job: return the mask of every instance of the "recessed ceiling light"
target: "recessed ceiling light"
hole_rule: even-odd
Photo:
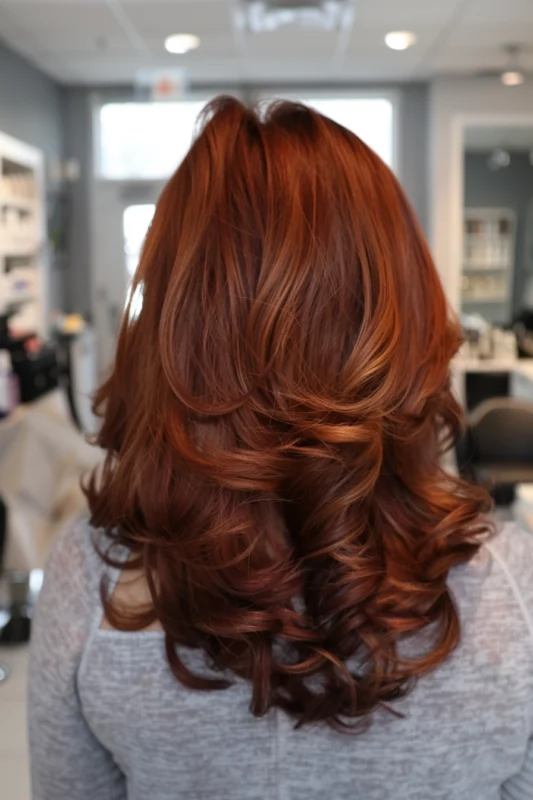
[[[517,70],[507,70],[501,74],[501,81],[505,86],[512,87],[520,85],[524,83],[525,79],[524,74]]]
[[[415,44],[417,39],[416,35],[412,32],[408,31],[393,31],[386,34],[385,38],[385,42],[388,47],[395,50],[405,50]]]
[[[200,39],[198,36],[191,34],[176,34],[168,37],[165,41],[165,47],[167,51],[173,54],[184,54],[192,50],[197,49],[200,45]]]

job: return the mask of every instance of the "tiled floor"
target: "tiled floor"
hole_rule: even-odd
[[[27,648],[0,648],[0,664],[7,666],[10,674],[7,680],[0,682],[0,800],[30,800],[30,789],[26,721]]]

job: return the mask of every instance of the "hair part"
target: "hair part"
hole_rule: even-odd
[[[139,630],[158,620],[164,629],[169,666],[180,683],[195,689],[224,689],[235,674],[251,682],[251,712],[261,716],[277,705],[301,724],[323,720],[337,727],[360,725],[375,709],[403,696],[417,678],[440,665],[458,644],[461,624],[447,582],[450,569],[472,558],[488,528],[480,513],[488,508],[486,493],[442,471],[441,454],[458,435],[462,413],[450,389],[449,364],[461,341],[457,322],[450,317],[442,287],[422,234],[400,186],[386,165],[357,136],[302,104],[274,102],[260,114],[231,98],[220,98],[208,106],[193,147],[161,195],[131,292],[142,292],[142,308],[137,317],[128,310],[123,321],[113,371],[96,396],[95,409],[103,421],[97,442],[107,453],[103,475],[86,487],[93,523],[133,554],[125,568],[142,566],[153,603],[147,611],[125,613],[104,596],[107,617],[116,628]],[[210,679],[191,672],[180,658],[180,647],[203,649],[214,671]],[[426,630],[432,634],[425,652],[410,660],[402,654],[400,643]]]

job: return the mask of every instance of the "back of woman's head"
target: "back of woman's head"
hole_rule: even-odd
[[[104,422],[98,440],[108,453],[103,477],[87,488],[94,523],[132,551],[130,566],[143,566],[153,605],[129,615],[106,599],[107,618],[118,628],[140,629],[157,619],[165,631],[169,663],[179,681],[192,688],[224,688],[233,673],[252,682],[252,712],[262,716],[273,704],[287,710],[300,723],[317,720],[345,724],[404,694],[415,678],[442,663],[458,642],[460,624],[447,584],[448,571],[474,555],[485,526],[480,520],[485,494],[446,475],[439,466],[443,440],[456,435],[461,413],[450,392],[449,363],[460,341],[431,258],[405,196],[389,169],[353,134],[304,106],[283,102],[258,113],[227,97],[208,107],[199,136],[161,196],[145,245],[133,289],[142,294],[142,310],[123,319],[114,369],[96,398]],[[203,649],[220,678],[207,679],[192,673],[180,659],[180,645]],[[426,647],[414,661],[401,657],[399,643],[427,627]]]

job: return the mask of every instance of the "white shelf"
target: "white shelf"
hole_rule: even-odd
[[[48,300],[48,264],[46,243],[46,229],[44,159],[43,154],[38,150],[0,132],[0,282],[2,286],[0,301],[2,308],[14,306],[17,310],[12,320],[13,327],[20,325],[22,330],[35,331],[43,336],[47,335],[49,315]],[[29,270],[29,281],[27,286],[20,286],[20,292],[11,289],[9,274],[13,268]],[[10,263],[10,259],[23,259],[29,263]],[[17,176],[23,176],[26,184],[22,181],[19,189]]]
[[[462,301],[465,304],[507,304],[507,297],[501,297],[503,296],[495,297],[491,297],[469,298],[463,296]]]
[[[484,208],[466,208],[464,212],[463,233],[463,254],[462,269],[463,283],[462,304],[470,306],[485,306],[483,314],[490,323],[511,322],[516,230],[516,215],[511,208]]]
[[[509,268],[508,265],[484,266],[471,266],[465,265],[463,268],[463,273],[473,273],[498,272],[507,272]]]
[[[5,242],[0,241],[0,257],[35,257],[39,252],[40,248],[36,242],[20,240],[21,241]]]
[[[23,212],[34,213],[37,208],[37,202],[35,198],[29,198],[9,196],[0,194],[0,207],[5,208],[13,208]]]
[[[9,306],[16,305],[24,305],[39,302],[39,298],[34,295],[14,295],[5,299],[5,304]]]

